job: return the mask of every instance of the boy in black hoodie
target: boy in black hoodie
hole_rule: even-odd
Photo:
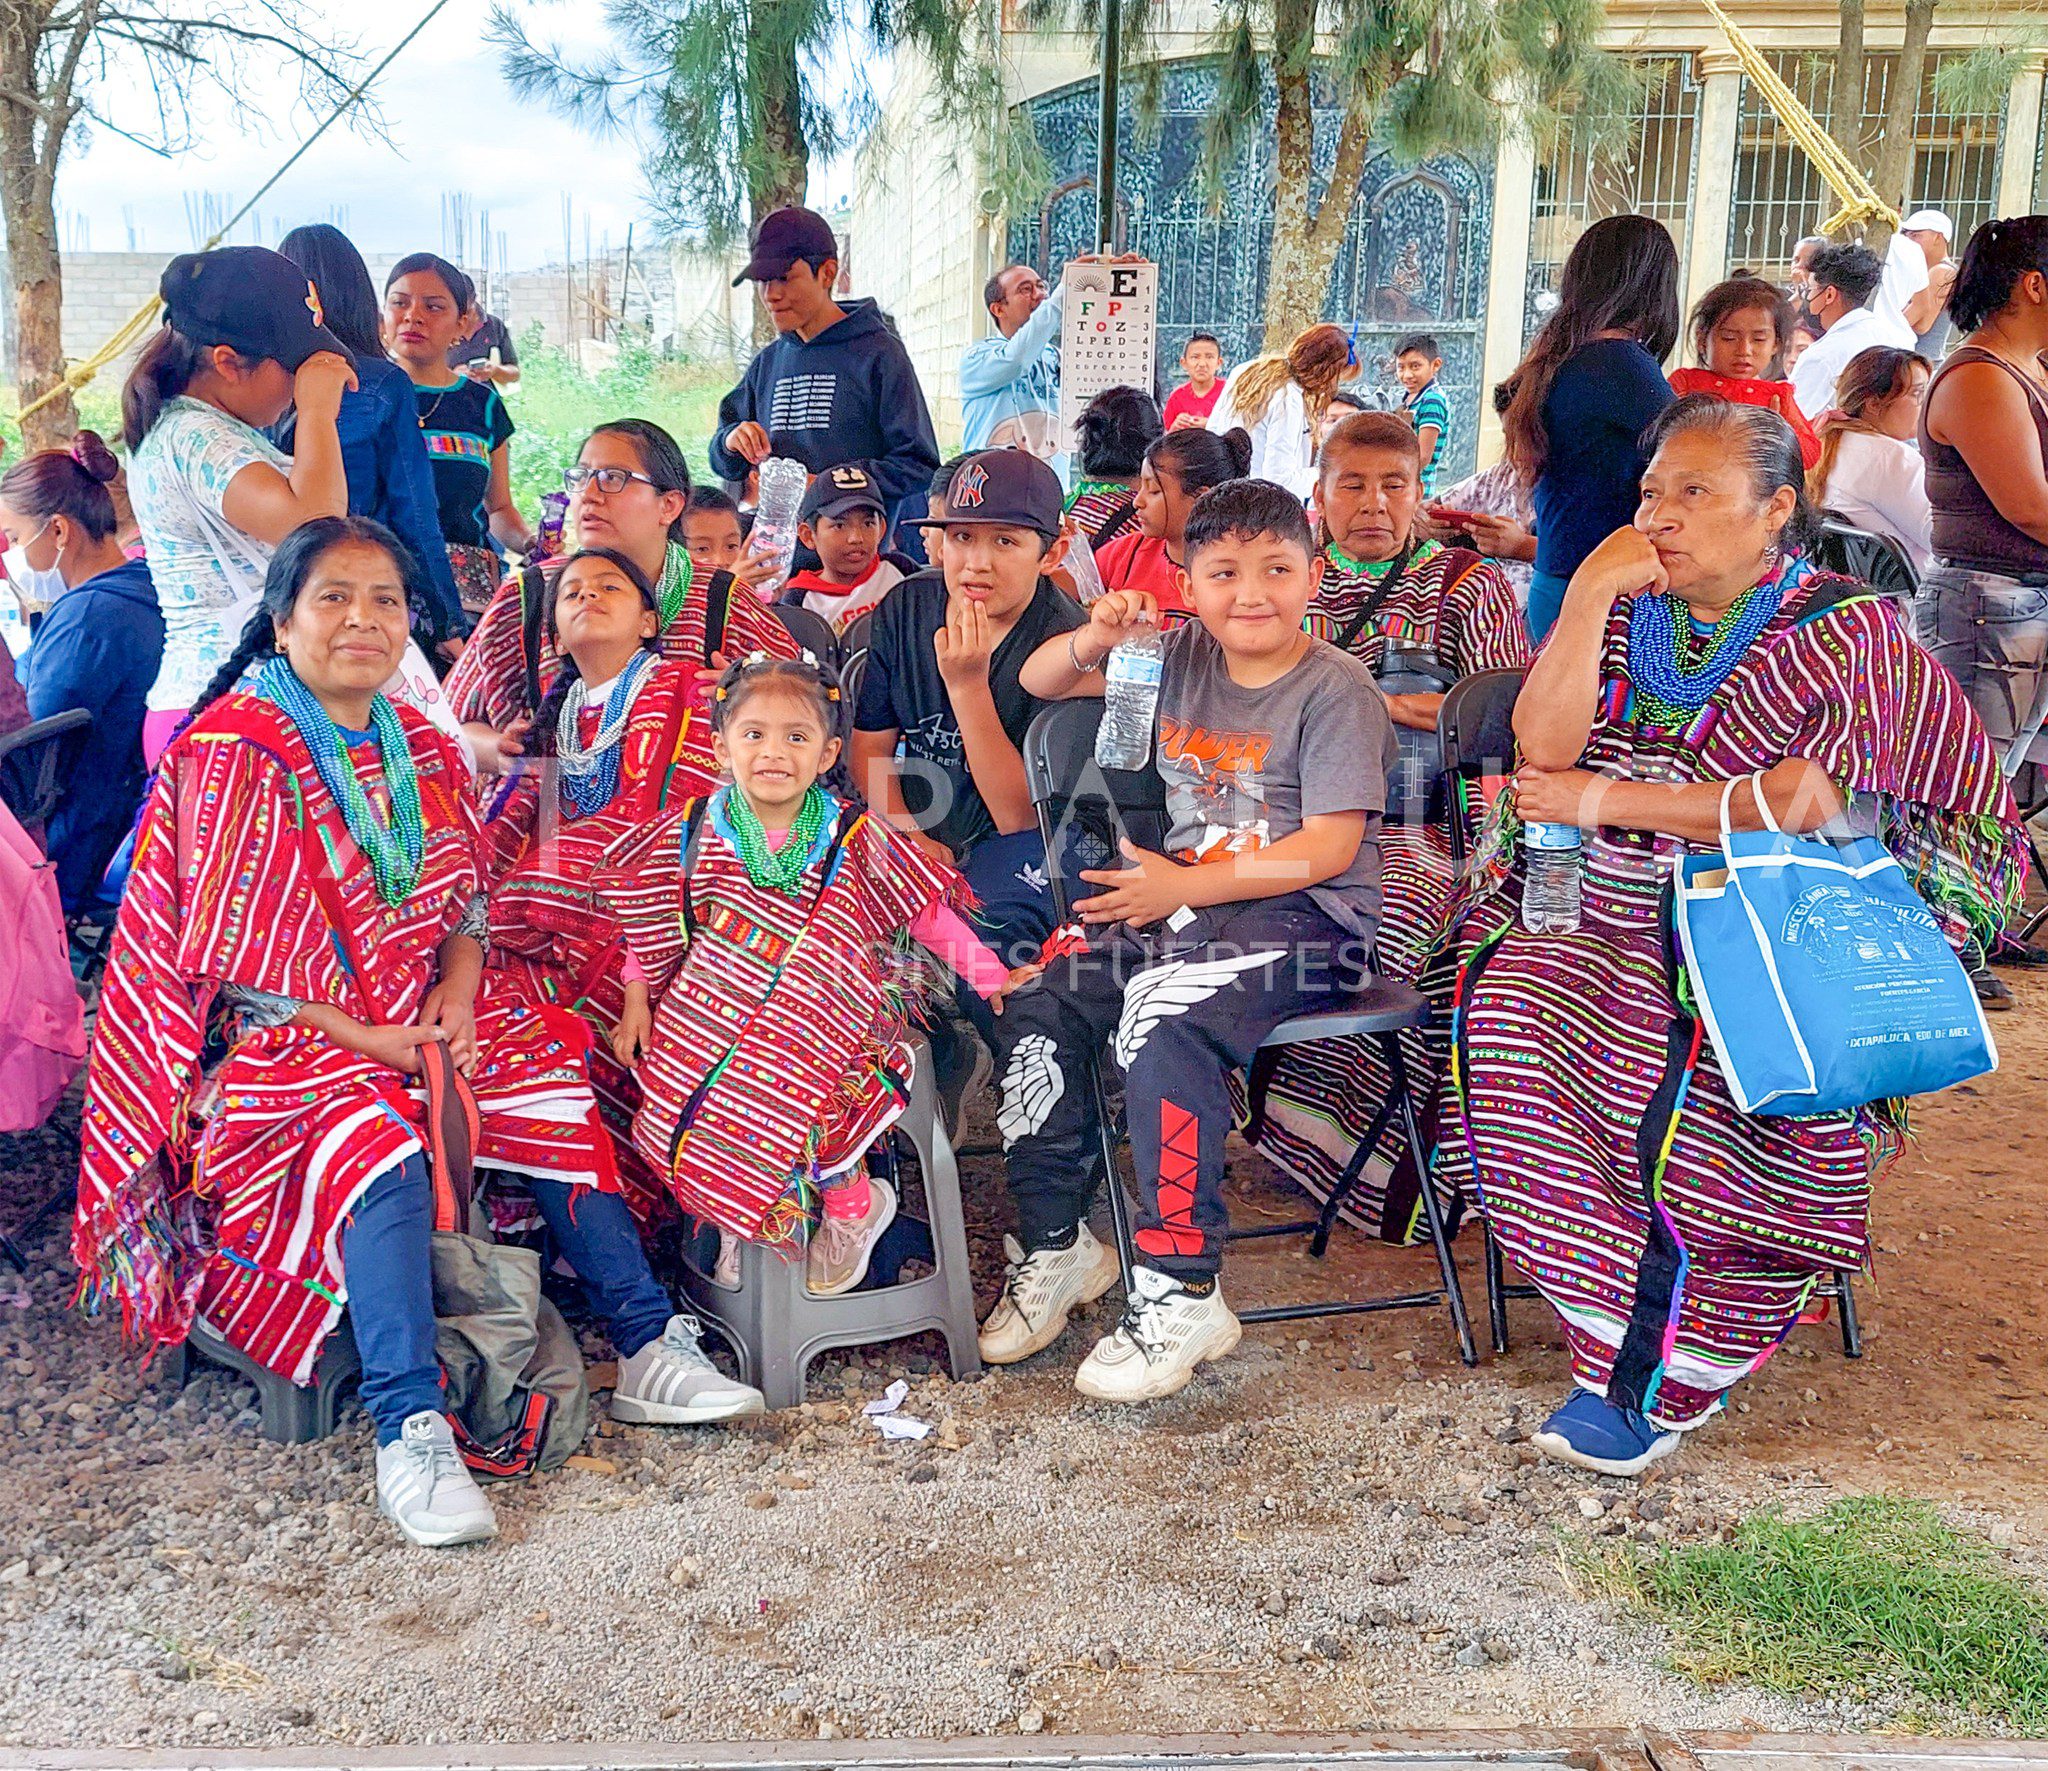
[[[740,384],[723,400],[708,457],[714,474],[736,482],[771,454],[797,459],[815,474],[843,463],[864,467],[893,515],[909,499],[921,505],[939,457],[930,415],[909,355],[870,299],[840,304],[832,294],[838,273],[838,247],[829,225],[812,211],[791,207],[772,212],[759,226],[749,262],[735,282],[756,281],[779,336],[755,356]]]

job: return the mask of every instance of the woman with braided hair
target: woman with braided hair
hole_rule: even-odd
[[[415,1544],[444,1545],[492,1535],[492,1511],[460,1463],[443,1410],[428,1265],[436,1193],[422,1154],[441,1118],[422,1105],[435,1080],[474,1101],[478,1163],[524,1180],[560,1248],[590,1288],[622,1361],[613,1417],[666,1425],[758,1411],[761,1396],[717,1373],[651,1273],[623,1201],[583,1065],[584,1035],[571,1015],[524,1001],[484,965],[488,934],[468,773],[455,743],[380,691],[407,641],[410,557],[387,529],[365,518],[329,517],[292,532],[269,563],[261,613],[166,753],[146,801],[103,987],[85,1112],[74,1252],[88,1309],[118,1304],[128,1331],[149,1347],[182,1343],[198,1316],[258,1364],[303,1384],[345,1308],[362,1362],[362,1398],[377,1427],[379,1506]],[[252,689],[230,686],[259,662]]]
[[[891,1187],[865,1173],[864,1154],[907,1103],[913,988],[897,952],[908,939],[933,950],[994,1008],[1031,971],[1010,972],[958,915],[968,897],[961,877],[860,806],[836,779],[844,711],[835,672],[816,661],[753,654],[726,670],[715,693],[717,759],[731,783],[621,840],[598,879],[635,950],[613,1052],[634,1068],[644,1094],[632,1140],[684,1210],[739,1238],[806,1251],[810,1290],[826,1296],[855,1288],[897,1207]]]

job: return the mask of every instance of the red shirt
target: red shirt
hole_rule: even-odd
[[[1162,612],[1191,613],[1182,569],[1169,558],[1165,540],[1134,531],[1111,540],[1096,553],[1095,562],[1106,590],[1135,590],[1149,593],[1155,598]]]
[[[1206,424],[1220,397],[1224,386],[1224,379],[1219,377],[1206,396],[1195,394],[1191,384],[1184,384],[1174,389],[1168,396],[1162,416],[1164,428],[1170,431],[1174,426],[1176,419],[1183,415],[1192,415]]]
[[[1695,393],[1711,395],[1727,401],[1774,410],[1790,424],[1798,441],[1804,466],[1811,470],[1820,458],[1821,442],[1796,403],[1790,382],[1728,377],[1703,368],[1682,368],[1671,373],[1668,381],[1680,396]]]

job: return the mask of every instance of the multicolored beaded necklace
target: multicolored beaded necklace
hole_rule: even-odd
[[[395,907],[412,896],[423,866],[425,840],[421,795],[413,761],[398,715],[382,693],[372,700],[371,718],[392,815],[388,825],[379,820],[362,785],[353,756],[334,721],[281,655],[265,663],[255,691],[278,706],[294,724],[310,751],[319,776],[340,811],[348,833],[370,867],[376,891],[386,905]]]
[[[666,551],[656,593],[661,631],[665,632],[679,613],[692,585],[692,571],[688,553],[680,544],[671,542]]]
[[[1627,668],[1634,695],[1636,721],[1653,726],[1684,726],[1696,715],[1732,673],[1777,612],[1786,588],[1786,574],[1774,565],[1765,578],[1742,594],[1705,634],[1696,634],[1689,609],[1683,599],[1669,593],[1637,597],[1631,611]]]
[[[587,745],[580,740],[580,721],[587,704],[587,686],[579,679],[568,687],[556,721],[556,755],[560,770],[560,789],[564,812],[572,817],[593,815],[608,806],[618,790],[623,740],[636,698],[660,662],[658,654],[643,650],[636,652],[612,684],[597,731]]]
[[[828,800],[824,793],[815,783],[808,789],[779,849],[770,849],[764,826],[743,793],[736,788],[726,790],[724,809],[734,848],[751,882],[758,888],[789,894],[795,893],[808,867],[827,816]]]

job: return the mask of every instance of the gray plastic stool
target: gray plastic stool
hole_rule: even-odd
[[[334,1432],[344,1391],[360,1378],[360,1360],[345,1314],[320,1347],[310,1385],[302,1387],[257,1363],[230,1344],[202,1318],[196,1318],[187,1341],[170,1354],[169,1370],[181,1386],[189,1380],[192,1360],[195,1356],[234,1372],[253,1383],[259,1395],[262,1436],[275,1443],[302,1444],[325,1438]]]
[[[978,1373],[977,1329],[957,1165],[938,1113],[929,1048],[920,1041],[915,1048],[908,1107],[896,1124],[915,1148],[923,1179],[935,1265],[933,1274],[891,1286],[820,1298],[807,1291],[804,1263],[749,1242],[740,1247],[740,1285],[728,1289],[686,1260],[682,1283],[691,1307],[733,1347],[743,1380],[761,1389],[771,1410],[791,1407],[803,1401],[808,1365],[823,1350],[897,1339],[930,1329],[945,1336],[952,1375],[957,1381]]]

